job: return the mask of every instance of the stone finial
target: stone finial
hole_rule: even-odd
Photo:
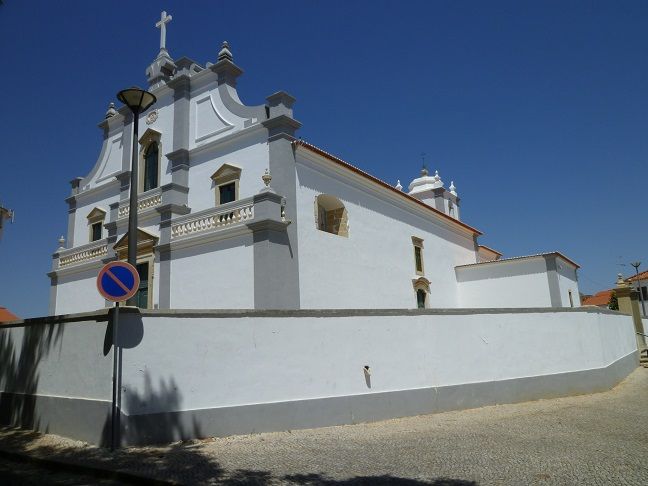
[[[59,250],[65,249],[65,239],[63,235],[61,235],[58,240],[59,246]]]
[[[274,190],[270,187],[270,183],[272,179],[269,169],[265,169],[265,171],[263,175],[262,174],[262,179],[265,185],[266,186],[262,188],[260,192],[262,193],[269,192],[273,192],[274,194]]]
[[[112,102],[111,102],[105,115],[105,119],[110,118],[116,115],[117,113],[116,109],[115,108],[115,104]]]
[[[440,180],[440,176],[439,175],[438,170],[435,170],[434,180],[438,181]]]
[[[401,184],[400,180],[397,180],[397,185],[396,183],[395,189],[399,190],[397,191],[402,191],[403,188]]]
[[[233,62],[233,56],[231,51],[229,47],[229,43],[227,41],[223,41],[222,47],[218,55],[218,61],[229,60],[227,61]]]
[[[451,184],[449,188],[451,194],[454,194],[452,195],[457,196],[456,188],[453,181],[451,181]]]
[[[623,277],[623,276],[620,272],[617,277],[617,279],[616,283],[617,287],[626,287],[630,286],[628,284]]]
[[[421,177],[425,177],[428,176],[428,172],[427,168],[425,164],[423,164],[421,171]]]

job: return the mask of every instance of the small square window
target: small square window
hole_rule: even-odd
[[[97,241],[101,239],[102,237],[102,223],[100,222],[96,222],[91,225],[91,241]]]
[[[219,193],[219,198],[220,204],[223,204],[237,200],[236,199],[236,192],[235,181],[227,184],[218,187]]]

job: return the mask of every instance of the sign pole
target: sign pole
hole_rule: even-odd
[[[119,317],[119,302],[116,302],[113,317],[113,331],[112,335],[113,339],[113,385],[112,396],[111,419],[111,451],[114,451],[119,445],[118,417],[117,416],[117,398],[119,393],[118,374],[118,348],[117,341]]]
[[[121,371],[120,367],[121,359],[121,349],[118,344],[119,308],[119,302],[128,300],[137,293],[140,281],[139,275],[136,268],[128,263],[119,261],[113,261],[106,264],[99,272],[96,283],[98,291],[105,299],[116,303],[112,316],[113,367],[112,380],[111,431],[110,449],[113,451],[120,446],[120,417],[119,413],[121,390],[120,391]]]

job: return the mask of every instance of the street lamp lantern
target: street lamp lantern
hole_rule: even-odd
[[[140,113],[146,110],[157,101],[156,97],[150,92],[143,90],[136,86],[120,91],[117,95],[118,100],[128,107],[134,113]]]
[[[128,229],[128,262],[136,268],[137,252],[137,208],[138,186],[138,165],[137,161],[138,145],[138,130],[139,114],[151,107],[157,100],[155,96],[151,93],[135,86],[121,91],[117,95],[118,100],[128,107],[133,114],[133,132],[130,183],[129,218]],[[130,305],[134,305],[134,297],[128,301]]]

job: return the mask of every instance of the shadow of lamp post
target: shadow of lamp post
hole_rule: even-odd
[[[153,105],[157,100],[153,94],[137,87],[134,87],[120,91],[117,95],[118,100],[128,107],[133,114],[133,131],[130,180],[129,218],[128,227],[128,256],[127,261],[136,268],[137,262],[137,217],[138,205],[137,201],[138,193],[138,165],[137,161],[138,145],[138,129],[139,115]],[[136,305],[136,296],[128,300],[128,305]]]

